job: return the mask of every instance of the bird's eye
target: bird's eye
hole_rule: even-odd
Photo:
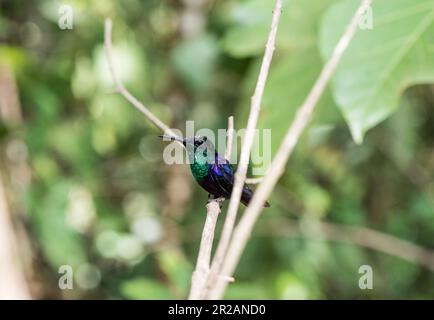
[[[202,145],[206,140],[207,142],[207,137],[200,137],[196,140],[195,141],[195,145],[198,146]]]

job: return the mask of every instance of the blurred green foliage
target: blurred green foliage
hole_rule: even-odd
[[[25,139],[33,180],[22,198],[25,203],[30,232],[39,251],[40,269],[47,290],[41,297],[158,299],[184,298],[187,294],[204,219],[206,194],[192,183],[186,166],[169,167],[162,162],[163,144],[155,137],[159,132],[121,97],[110,93],[114,90],[103,50],[103,20],[111,16],[114,24],[114,57],[119,74],[126,87],[166,123],[184,130],[184,121],[194,119],[196,127],[225,128],[227,116],[234,114],[237,129],[244,126],[269,26],[273,1],[253,0],[206,1],[204,7],[192,8],[178,0],[114,1],[69,0],[74,12],[73,30],[60,30],[57,24],[59,3],[52,0],[29,1],[21,0],[0,2],[0,62],[9,65],[16,75],[24,117],[23,126],[7,128],[7,135]],[[434,249],[434,90],[431,84],[434,80],[433,0],[377,0],[373,7],[375,29],[359,31],[344,57],[333,82],[320,101],[315,117],[299,144],[270,200],[272,207],[266,210],[246,250],[226,297],[248,299],[271,298],[281,299],[400,298],[433,298],[434,274],[420,266],[354,245],[275,235],[271,222],[286,219],[300,222],[302,227],[315,228],[321,219],[340,224],[370,227]],[[287,0],[284,4],[273,63],[264,97],[259,128],[272,128],[272,152],[276,151],[298,107],[304,100],[359,1],[353,0]],[[72,292],[57,290],[58,267],[65,264],[73,265],[76,285]],[[374,290],[359,290],[359,265],[372,265],[374,272]]]

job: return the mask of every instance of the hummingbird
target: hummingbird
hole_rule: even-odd
[[[229,199],[231,195],[234,182],[234,169],[227,159],[218,154],[212,142],[205,136],[198,136],[188,137],[183,139],[178,137],[163,135],[158,136],[167,141],[178,141],[186,148],[190,163],[190,167],[193,177],[203,189],[209,193],[208,197],[208,201],[220,198]],[[246,207],[253,196],[253,191],[244,183],[241,197],[241,201]],[[268,202],[264,204],[265,208],[270,206]]]

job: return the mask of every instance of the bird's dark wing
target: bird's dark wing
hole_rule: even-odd
[[[222,196],[226,198],[229,198],[232,191],[234,180],[234,173],[233,168],[230,163],[226,160],[218,156],[217,162],[212,165],[210,172],[211,178],[216,188],[219,192],[218,196]]]
[[[218,156],[218,162],[212,165],[210,172],[210,179],[218,192],[219,193],[214,195],[218,196],[222,196],[228,199],[231,195],[234,182],[234,170],[231,164],[226,160]],[[253,196],[253,191],[245,184],[243,187],[241,198],[242,203],[247,206]],[[267,207],[271,206],[267,201],[264,206]]]

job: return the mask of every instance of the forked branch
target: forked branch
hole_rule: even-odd
[[[211,267],[211,269],[204,292],[202,294],[202,298],[206,297],[208,291],[218,279],[224,281],[220,275],[226,276],[225,272],[220,272],[223,260],[227,250],[233,231],[242,192],[246,177],[251,150],[254,140],[254,133],[256,128],[261,106],[262,99],[275,47],[275,42],[277,31],[282,9],[282,0],[276,0],[273,12],[271,26],[259,74],[254,93],[251,99],[251,103],[249,116],[241,150],[240,159],[236,173],[228,210],[220,239]]]
[[[221,274],[232,275],[250,236],[254,225],[263,209],[264,204],[283,172],[286,164],[298,141],[303,131],[309,122],[315,107],[333,75],[344,53],[348,47],[356,32],[361,16],[371,4],[372,0],[362,0],[344,33],[338,42],[331,56],[323,68],[318,78],[303,104],[299,109],[293,122],[289,128],[270,166],[270,169],[264,177],[263,181],[259,185],[248,207],[234,231],[230,244],[221,269]],[[208,297],[215,300],[221,298],[228,283],[217,278]]]

